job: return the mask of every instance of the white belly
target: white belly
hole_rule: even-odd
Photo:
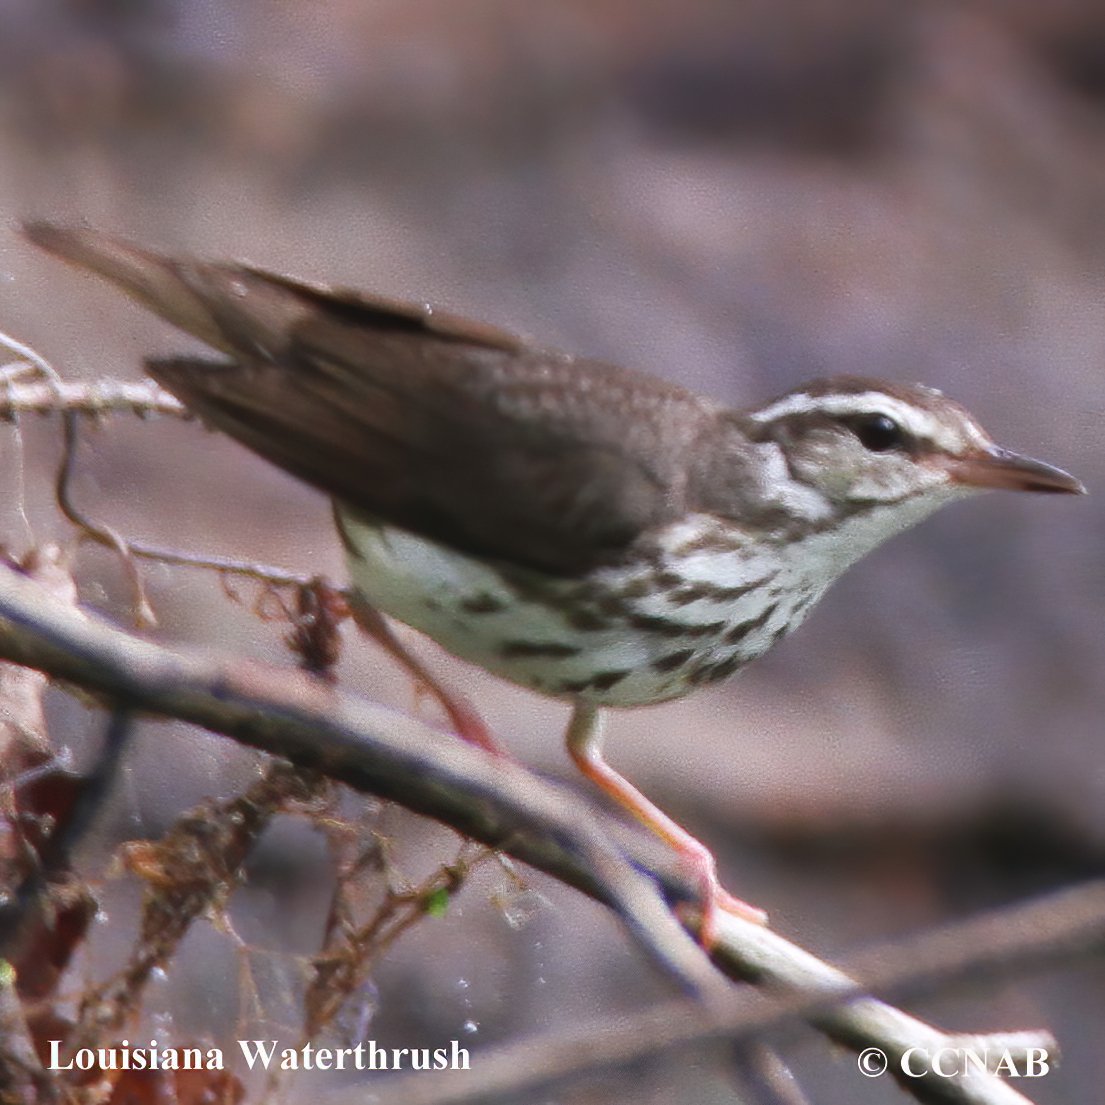
[[[380,526],[343,513],[342,525],[357,554],[347,556],[352,583],[375,608],[427,634],[450,652],[511,681],[555,697],[583,699],[606,705],[640,705],[677,697],[698,685],[732,673],[747,660],[763,652],[783,630],[796,624],[787,594],[768,594],[765,588],[736,600],[707,598],[674,604],[660,590],[633,599],[631,612],[622,617],[597,603],[593,611],[580,610],[580,593],[589,585],[521,574],[506,576],[490,566],[402,530]],[[703,553],[697,568],[703,579],[733,587],[765,573],[765,563],[750,563],[728,550],[719,576],[718,553]],[[602,569],[590,579],[629,589],[656,569],[644,563],[631,569]],[[565,606],[551,606],[541,599],[558,589],[576,598]],[[676,623],[675,631],[648,631],[647,619]],[[743,624],[752,626],[738,642],[725,635]],[[683,623],[693,631],[686,638],[678,633]]]

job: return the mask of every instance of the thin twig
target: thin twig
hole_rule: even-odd
[[[65,382],[49,361],[31,347],[0,330],[0,344],[23,359],[0,368],[0,420],[15,420],[21,413],[59,414],[63,424],[63,452],[55,482],[55,496],[63,515],[77,527],[83,537],[117,551],[134,589],[137,626],[150,628],[157,622],[134,558],[240,576],[277,587],[302,587],[310,584],[312,576],[260,563],[204,554],[191,553],[149,543],[127,539],[107,525],[93,521],[75,503],[70,492],[78,451],[80,418],[125,412],[141,418],[164,415],[188,420],[194,417],[175,397],[149,380],[135,383],[106,379],[85,383]]]
[[[191,553],[139,541],[130,540],[127,546],[134,556],[167,564],[209,570],[226,575],[239,576],[277,587],[299,588],[309,586],[313,580],[321,578],[307,573],[300,573],[255,561],[248,561],[208,554]]]
[[[116,551],[131,582],[135,597],[135,622],[139,628],[153,628],[156,624],[156,617],[147,596],[141,574],[134,562],[133,552],[119,533],[109,526],[91,521],[77,506],[71,497],[71,483],[75,469],[79,439],[79,415],[71,410],[62,412],[63,436],[63,450],[55,481],[55,495],[59,508],[67,519],[77,527],[83,539],[92,540]]]
[[[70,486],[75,467],[79,438],[80,411],[63,403],[60,398],[66,385],[60,375],[48,360],[31,347],[0,331],[0,344],[23,358],[29,372],[23,373],[21,364],[7,366],[4,378],[5,390],[9,396],[24,376],[33,373],[39,377],[39,386],[55,397],[52,406],[61,416],[63,428],[63,450],[55,482],[55,496],[60,510],[80,531],[82,539],[93,540],[116,551],[131,581],[135,596],[136,624],[140,627],[156,626],[156,618],[146,595],[142,579],[127,544],[119,534],[110,527],[90,521],[71,499]]]
[[[55,381],[36,379],[11,378],[8,370],[15,367],[39,368],[37,364],[6,366],[0,375],[0,420],[12,420],[23,414],[45,415],[68,412],[93,418],[110,414],[129,414],[143,419],[158,415],[188,420],[193,417],[176,398],[151,381],[130,382],[111,379],[101,379],[89,382]],[[10,340],[0,333],[0,344],[10,344]]]

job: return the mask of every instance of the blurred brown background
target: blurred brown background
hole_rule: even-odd
[[[814,375],[855,372],[938,385],[975,411],[1001,442],[1071,469],[1095,492],[1105,486],[1105,10],[1091,0],[905,4],[898,0],[727,2],[720,0],[316,0],[248,0],[7,0],[0,11],[0,211],[90,222],[172,250],[241,257],[308,277],[432,301],[568,349],[648,369],[737,404],[754,403]],[[770,911],[781,930],[825,955],[1064,883],[1105,869],[1102,498],[1074,501],[996,495],[951,509],[873,555],[836,587],[804,631],[729,685],[685,702],[615,717],[610,760],[717,849],[726,882]],[[487,874],[444,921],[421,926],[377,971],[369,1034],[398,1047],[462,1036],[475,1048],[575,1019],[635,1008],[663,993],[605,916],[537,878],[520,928],[495,900],[503,879]],[[76,492],[85,507],[126,534],[341,576],[340,558],[322,499],[196,426],[118,419],[87,443]],[[0,327],[35,346],[68,377],[136,376],[141,354],[184,349],[186,343],[105,289],[32,252],[8,224],[0,228]],[[927,1003],[918,1012],[952,1029],[1052,1026],[1066,1047],[1065,1067],[1029,1089],[1040,1102],[1082,1101],[1104,1078],[1105,971],[1093,965]],[[143,731],[104,838],[154,833],[214,786],[227,792],[253,771],[250,756],[206,735],[163,724]],[[251,944],[308,954],[318,926],[319,844],[290,826],[273,833],[237,908]],[[215,582],[193,571],[149,571],[162,639],[285,660],[279,632],[226,602]],[[0,436],[2,541],[11,547],[64,535],[46,480],[57,453],[56,425],[27,423]],[[219,1037],[240,1018],[236,951],[211,932],[183,960],[165,1008],[187,1031]],[[570,776],[560,741],[565,710],[453,665],[507,744],[539,770]],[[818,1102],[897,1101],[894,1086],[858,1080],[852,1061],[812,1043],[792,1055]],[[710,1063],[680,1058],[632,1089],[635,1101],[729,1101],[729,1088]],[[351,639],[342,670],[346,684],[406,709],[410,686],[369,646]],[[126,588],[113,558],[86,550],[79,561],[86,600],[125,619]],[[387,815],[413,873],[449,855],[449,840],[400,814]],[[59,698],[55,714],[78,755],[99,721]],[[122,928],[134,891],[108,884],[108,913]],[[556,1101],[609,1100],[617,1084],[582,1088]],[[117,938],[108,922],[99,936],[104,970]]]

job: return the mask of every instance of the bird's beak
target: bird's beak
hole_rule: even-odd
[[[946,467],[952,481],[968,487],[983,489],[1001,489],[1058,493],[1085,494],[1085,488],[1081,482],[1059,468],[996,446],[946,461]]]

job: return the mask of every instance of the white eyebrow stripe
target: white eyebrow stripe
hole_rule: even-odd
[[[792,393],[762,409],[749,414],[755,422],[763,423],[792,415],[823,413],[833,415],[886,414],[894,419],[910,434],[953,452],[960,450],[964,445],[963,435],[954,431],[958,429],[975,444],[986,445],[987,441],[969,421],[953,428],[924,410],[879,391],[811,396],[803,392]]]

